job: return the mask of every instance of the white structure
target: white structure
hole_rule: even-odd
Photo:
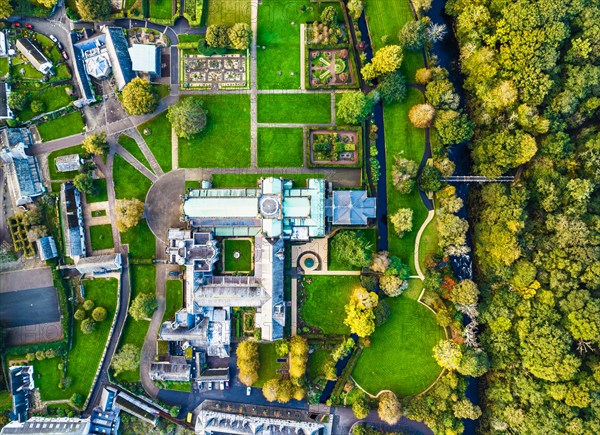
[[[4,426],[0,432],[1,435],[16,434],[56,435],[68,434],[69,435],[86,435],[90,433],[90,419],[72,418],[55,418],[33,417],[25,422],[21,423],[17,421],[13,421]]]
[[[160,47],[155,45],[141,44],[133,44],[128,50],[131,58],[133,71],[146,73],[153,77],[160,77],[161,73],[161,54]]]
[[[16,47],[37,70],[43,74],[47,74],[51,69],[53,65],[46,57],[38,47],[27,38],[19,38],[16,43]]]
[[[55,160],[55,164],[58,172],[70,172],[77,171],[82,167],[80,155],[76,154],[68,154],[70,155],[58,156]]]

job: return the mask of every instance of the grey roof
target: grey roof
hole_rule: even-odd
[[[33,417],[26,422],[22,423],[14,421],[5,426],[0,432],[0,434],[25,434],[48,435],[57,435],[61,434],[70,435],[87,435],[89,432],[90,423],[89,419],[71,418],[53,418]]]
[[[46,260],[58,257],[58,252],[56,246],[53,236],[48,236],[38,239],[36,242],[38,250],[41,260]]]
[[[13,163],[22,197],[33,197],[38,196],[44,193],[44,188],[40,176],[36,158],[32,156],[27,156],[27,159],[13,159]]]
[[[81,49],[75,45],[78,41],[78,36],[76,31],[72,31],[70,35],[72,46],[76,77],[82,96],[85,100],[91,101],[95,99],[95,98],[91,82],[86,70],[83,58],[83,54]]]
[[[27,38],[18,38],[16,45],[17,49],[30,61],[33,66],[41,72],[45,74],[51,65],[52,65],[46,57],[38,47],[32,42]]]
[[[229,368],[209,368],[202,371],[197,378],[198,381],[206,382],[217,381],[229,381],[230,377]]]
[[[2,128],[0,135],[1,146],[11,148],[15,146],[20,143],[24,144],[25,148],[28,148],[32,143],[31,135],[27,128]]]
[[[10,110],[8,106],[7,87],[8,86],[5,82],[4,80],[0,80],[0,118],[5,118],[9,117],[9,114]]]
[[[342,190],[338,191],[333,191],[332,197],[328,200],[327,211],[333,225],[366,225],[368,218],[376,218],[376,203],[375,198],[367,196],[367,191],[357,191]]]
[[[159,410],[153,405],[152,405],[138,397],[134,397],[122,391],[120,391],[116,397],[115,404],[117,406],[122,410],[131,414],[147,422],[155,425],[159,417]]]
[[[76,265],[77,270],[82,274],[101,274],[120,271],[122,267],[122,261],[121,254],[105,254],[89,257],[80,258],[77,262]]]
[[[28,419],[30,400],[30,392],[35,388],[33,377],[33,366],[19,366],[10,368],[10,385],[13,402],[13,408],[11,418],[15,419],[19,422],[24,422]]]
[[[118,89],[122,90],[124,86],[136,77],[136,75],[132,68],[132,62],[128,50],[128,44],[123,32],[124,30],[119,27],[108,27],[104,30],[107,34],[107,49],[112,62],[114,76],[116,80]]]
[[[181,356],[171,356],[168,361],[151,362],[149,372],[151,379],[155,380],[172,381],[190,381],[191,366],[187,362],[185,357]]]
[[[58,156],[55,160],[56,169],[60,172],[68,172],[75,171],[79,170],[81,166],[81,162],[79,154],[70,154],[68,155]]]

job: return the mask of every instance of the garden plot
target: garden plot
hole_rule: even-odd
[[[247,87],[247,69],[246,56],[241,54],[229,54],[223,55],[205,56],[197,54],[183,54],[183,87],[221,88],[232,87]]]
[[[355,80],[349,56],[349,50],[345,49],[319,50],[314,50],[309,50],[310,66],[309,72],[310,83],[312,87],[326,86],[355,85]]]
[[[347,166],[351,165],[355,166],[360,163],[360,135],[358,130],[341,130],[337,131],[325,130],[313,130],[309,132],[311,148],[310,157],[310,163],[313,165],[342,165]]]

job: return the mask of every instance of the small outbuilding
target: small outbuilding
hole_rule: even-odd
[[[146,73],[150,75],[150,77],[160,77],[161,73],[161,51],[159,46],[146,44],[133,44],[128,50],[131,58],[133,71]]]
[[[55,163],[58,172],[71,172],[80,170],[82,165],[80,156],[77,154],[68,154],[70,155],[59,156],[56,158]]]
[[[58,253],[55,241],[52,235],[38,239],[36,242],[38,252],[40,257],[43,261],[51,259],[58,257]]]

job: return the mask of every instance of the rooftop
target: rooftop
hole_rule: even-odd
[[[141,44],[133,44],[129,49],[129,54],[131,58],[133,71],[137,71],[150,73],[156,75],[160,74],[160,47],[155,45]]]

